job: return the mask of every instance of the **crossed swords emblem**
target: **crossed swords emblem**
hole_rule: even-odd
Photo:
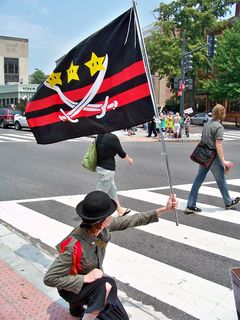
[[[49,88],[57,92],[61,100],[72,109],[68,111],[64,111],[61,107],[60,111],[63,115],[59,115],[60,120],[65,121],[69,121],[76,124],[79,120],[74,118],[83,110],[91,112],[99,112],[101,113],[96,115],[97,119],[103,118],[108,110],[113,109],[113,110],[118,107],[118,102],[119,101],[115,100],[111,103],[107,103],[109,102],[109,96],[105,97],[104,103],[100,103],[92,104],[90,103],[97,93],[104,79],[105,75],[108,65],[108,55],[106,54],[103,64],[105,70],[100,70],[98,75],[89,91],[86,94],[80,102],[73,101],[66,97],[59,87],[55,85],[51,86],[47,81],[44,81],[44,85]]]

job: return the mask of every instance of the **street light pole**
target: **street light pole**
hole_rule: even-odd
[[[184,31],[182,36],[182,40],[181,55],[181,84],[184,84],[185,73],[184,68],[184,62],[185,52],[186,40],[185,31]],[[184,90],[182,90],[182,93],[180,97],[180,115],[183,116],[184,110]]]

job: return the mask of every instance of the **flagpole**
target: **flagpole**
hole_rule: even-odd
[[[150,87],[151,95],[154,107],[155,117],[158,123],[159,121],[160,123],[160,134],[163,152],[162,154],[163,154],[165,161],[167,173],[169,184],[171,194],[174,195],[173,190],[170,172],[169,163],[167,153],[166,146],[163,133],[161,129],[161,124],[157,108],[156,97],[155,95],[153,83],[150,71],[150,68],[147,56],[144,40],[141,29],[140,24],[139,18],[136,5],[136,0],[132,0],[133,4],[133,8],[135,15],[134,15],[136,19],[135,19],[137,27],[139,38],[140,36],[140,41],[141,49],[143,56],[144,63],[146,71],[146,73]],[[175,221],[177,226],[179,225],[177,212],[175,208],[173,211],[174,211]]]

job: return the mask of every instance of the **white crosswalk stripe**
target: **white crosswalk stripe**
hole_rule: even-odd
[[[0,142],[31,142],[36,141],[32,134],[33,133],[25,134],[12,134],[6,133],[8,134],[1,134],[0,137]]]
[[[106,258],[104,265],[105,272],[133,288],[162,302],[167,304],[171,307],[182,311],[195,318],[205,320],[237,320],[236,310],[233,293],[230,288],[192,272],[191,273],[141,253],[143,248],[139,248],[139,252],[135,252],[126,247],[121,246],[111,242],[108,246]],[[49,246],[54,247],[72,230],[71,226],[56,220],[27,207],[21,204],[52,200],[60,204],[75,207],[77,203],[83,199],[85,195],[79,195],[65,196],[0,202],[0,219]],[[240,261],[240,240],[221,233],[215,233],[203,228],[200,229],[193,225],[180,224],[177,228],[174,221],[169,221],[162,218],[158,223],[136,228],[140,232],[162,239],[167,239],[174,242],[176,246],[183,245],[197,253],[201,250],[210,258],[213,253],[216,257]],[[194,216],[210,219],[212,224],[216,221],[229,224],[236,227],[240,226],[240,210],[230,210],[226,211],[222,208],[204,203],[198,204],[204,210]],[[139,189],[120,191],[119,195],[128,199],[138,200],[157,205],[164,205],[168,197],[166,193],[167,187],[157,188]],[[216,182],[207,182],[200,188],[200,194],[216,197],[221,197],[217,188],[212,185]],[[231,186],[239,186],[240,179],[228,180],[231,195],[235,197],[239,194],[231,190]],[[189,191],[191,185],[186,184],[173,186],[174,190]],[[185,210],[186,200],[180,199],[179,210]],[[191,259],[186,263],[191,264]]]
[[[27,133],[26,132],[16,133],[2,133],[1,131],[0,136],[0,143],[5,142],[36,142],[36,140],[32,133],[31,132]],[[69,142],[89,141],[93,140],[92,139],[91,137],[81,137],[79,138],[78,138],[67,140]]]
[[[233,140],[239,140],[240,138],[240,131],[226,130],[224,132],[224,140],[228,141]]]

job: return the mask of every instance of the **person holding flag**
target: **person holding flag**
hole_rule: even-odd
[[[129,318],[123,306],[118,297],[116,283],[114,279],[104,274],[103,267],[104,258],[107,245],[111,237],[112,232],[157,222],[162,215],[176,208],[178,204],[175,194],[170,196],[165,206],[158,209],[126,216],[122,217],[111,217],[118,205],[105,192],[99,191],[92,191],[77,205],[76,210],[77,214],[81,217],[82,221],[79,227],[75,228],[58,246],[59,254],[45,275],[44,282],[47,286],[53,287],[57,287],[60,296],[68,302],[70,306],[70,314],[84,320],[128,320]]]

